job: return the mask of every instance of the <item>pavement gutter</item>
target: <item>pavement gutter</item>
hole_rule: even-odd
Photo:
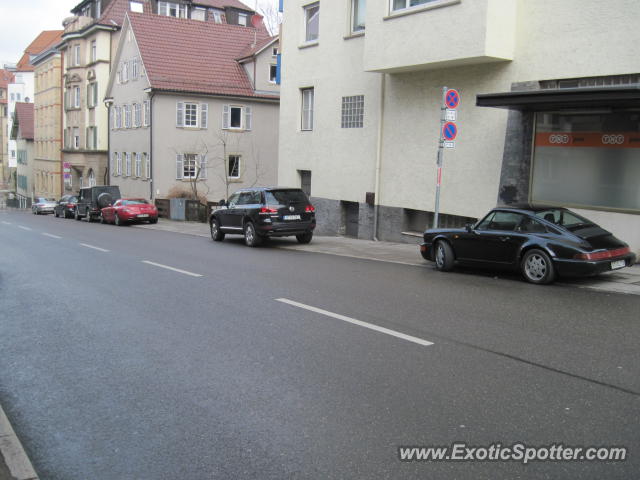
[[[38,480],[38,477],[20,441],[16,435],[0,404],[0,480]]]

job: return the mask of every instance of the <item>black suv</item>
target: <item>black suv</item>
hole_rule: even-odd
[[[78,221],[85,217],[90,223],[95,218],[101,216],[101,209],[111,205],[117,200],[121,198],[120,190],[118,186],[92,186],[94,187],[81,188],[78,197],[74,218]]]
[[[210,217],[210,227],[212,239],[216,241],[222,241],[226,234],[243,234],[247,245],[253,247],[258,246],[266,238],[270,237],[295,236],[300,243],[309,243],[313,236],[313,232],[316,226],[315,209],[304,192],[300,189],[271,187],[245,189],[235,192],[226,202],[222,199],[217,210],[213,211]]]

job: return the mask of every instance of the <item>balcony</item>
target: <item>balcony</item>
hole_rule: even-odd
[[[388,0],[369,2],[367,6],[366,33],[364,61],[366,71],[390,73],[417,71],[513,60],[515,46],[516,4],[515,0],[433,0],[417,6],[390,12]]]
[[[89,25],[96,21],[91,17],[85,16],[73,16],[67,18],[63,21],[64,35],[82,30]]]

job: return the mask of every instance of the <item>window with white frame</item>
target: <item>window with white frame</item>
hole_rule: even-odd
[[[190,153],[176,155],[176,179],[180,180],[187,179],[207,179],[207,159],[206,155],[202,155]]]
[[[248,18],[247,14],[241,13],[239,13],[238,16],[238,24],[242,26],[247,26],[247,22]]]
[[[195,20],[204,21],[206,20],[206,12],[205,8],[197,7],[192,10],[191,15],[191,19]]]
[[[239,155],[233,154],[228,156],[228,167],[227,172],[228,178],[232,179],[236,179],[240,178],[241,168],[241,156]]]
[[[95,82],[87,84],[87,104],[88,108],[96,108],[98,101],[98,84]]]
[[[441,3],[443,0],[390,0],[391,4],[390,3],[391,11],[395,11],[407,9],[420,6],[425,4],[432,3]]]
[[[136,151],[135,156],[135,169],[134,174],[135,172],[135,177],[141,177],[142,167],[142,154]]]
[[[86,128],[86,139],[85,141],[87,150],[93,150],[97,149],[97,128],[94,126],[90,126]]]
[[[80,66],[81,64],[80,49],[80,45],[75,45],[74,48],[73,59],[74,61],[73,62],[74,66]]]
[[[279,52],[279,48],[277,47],[273,47],[272,50],[272,57],[276,58]]]
[[[81,93],[80,88],[81,87],[77,86],[73,88],[73,107],[76,108],[80,108],[81,104]]]
[[[122,62],[121,67],[121,82],[124,83],[128,82],[129,78],[129,62]]]
[[[115,106],[115,128],[118,129],[122,128],[122,107],[120,106]]]
[[[177,3],[160,1],[158,4],[158,14],[164,16],[170,16],[180,18],[188,18],[188,11],[187,6]]]
[[[208,128],[208,103],[177,102],[176,111],[176,123],[177,127],[199,128],[204,129]]]
[[[134,122],[133,126],[136,128],[140,127],[142,124],[142,111],[141,104],[137,103],[133,103],[134,118]]]
[[[363,128],[364,110],[364,95],[358,95],[356,96],[352,96],[342,97],[341,127],[344,128]]]
[[[143,13],[144,9],[143,8],[143,3],[136,1],[130,1],[130,10],[133,12],[139,13]]]
[[[302,96],[302,102],[301,129],[304,131],[308,131],[313,130],[314,114],[314,88],[307,88],[301,90]]]
[[[118,153],[114,151],[111,157],[111,167],[110,165],[111,172],[113,176],[117,176],[118,175],[117,170],[117,159]]]
[[[319,11],[320,7],[319,2],[314,3],[304,7],[305,31],[305,42],[313,42],[318,40],[319,36]]]
[[[252,129],[252,108],[248,106],[230,105],[223,105],[223,114],[222,127],[223,129],[250,130]]]
[[[130,177],[131,175],[131,166],[132,168],[131,161],[131,153],[126,151],[125,156],[125,168],[126,168],[125,172],[125,176]]]
[[[122,152],[118,152],[117,155],[117,164],[116,175],[120,176],[121,174],[122,176]]]
[[[131,78],[132,80],[136,80],[138,78],[139,74],[139,60],[137,57],[131,60]]]
[[[272,65],[269,65],[269,82],[272,83],[276,83],[277,75],[277,65]]]
[[[361,32],[365,30],[366,1],[367,0],[352,0],[351,17],[351,28],[352,32]]]
[[[222,13],[218,10],[212,10],[211,13],[213,17],[213,21],[216,23],[222,23]]]
[[[145,173],[145,178],[150,180],[151,176],[151,162],[150,157],[148,153],[144,153]]]
[[[144,105],[143,120],[143,125],[147,128],[150,124],[151,119],[150,116],[150,102],[149,100],[145,100],[143,104]]]
[[[73,148],[78,149],[80,148],[80,131],[78,127],[73,127]]]
[[[124,127],[127,128],[131,128],[132,124],[132,118],[131,105],[127,104],[123,106],[124,110]]]
[[[94,39],[91,43],[91,56],[90,61],[93,62],[97,61],[97,41],[95,40]]]

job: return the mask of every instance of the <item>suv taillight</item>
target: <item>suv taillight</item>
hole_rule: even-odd
[[[312,205],[307,205],[305,208],[305,213],[311,213],[315,212],[315,207]]]
[[[277,213],[277,209],[272,208],[268,207],[261,207],[259,214],[275,214]]]

